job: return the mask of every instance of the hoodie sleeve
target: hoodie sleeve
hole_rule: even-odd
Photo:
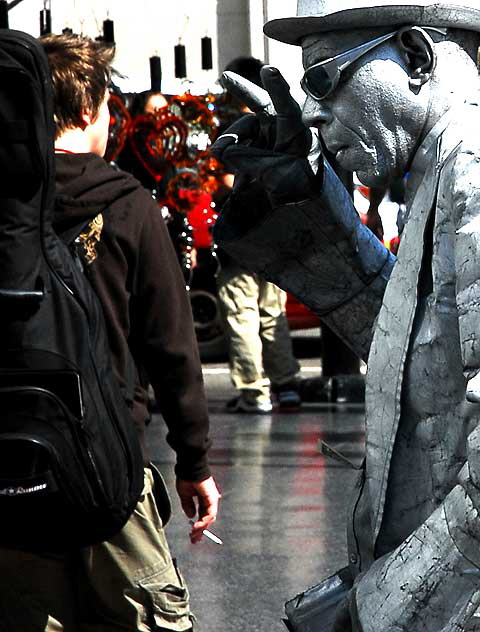
[[[135,336],[139,360],[146,372],[154,390],[158,405],[168,428],[167,441],[177,454],[176,475],[180,478],[193,481],[203,480],[210,475],[207,460],[207,452],[211,442],[208,437],[209,423],[202,373],[190,304],[181,270],[169,235],[159,209],[148,199],[149,207],[138,235],[137,259],[132,295],[130,303],[131,334]]]

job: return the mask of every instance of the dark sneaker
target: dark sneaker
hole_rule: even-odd
[[[277,400],[278,406],[281,410],[286,409],[298,409],[301,404],[301,399],[298,391],[294,390],[281,390],[277,395]]]
[[[276,409],[281,412],[289,412],[298,410],[301,404],[301,397],[299,391],[298,385],[296,381],[291,381],[281,385],[272,385],[272,392]]]

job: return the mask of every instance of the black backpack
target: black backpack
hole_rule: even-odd
[[[54,202],[54,130],[51,82],[47,59],[40,44],[26,33],[0,28],[0,546],[35,551],[66,551],[105,540],[119,531],[129,518],[143,490],[143,463],[139,439],[128,407],[113,373],[102,308],[93,290],[69,249],[51,228]]]

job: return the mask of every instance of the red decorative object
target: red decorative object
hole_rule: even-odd
[[[202,187],[197,174],[194,170],[187,169],[180,172],[169,182],[166,197],[166,205],[171,207],[180,212],[185,214],[192,229],[192,234],[195,248],[209,248],[213,246],[211,230],[217,218],[217,214],[212,203],[212,194]]]
[[[129,137],[132,148],[139,160],[152,177],[159,183],[169,164],[178,164],[184,155],[188,132],[187,126],[179,117],[174,115],[165,107],[152,114],[138,115],[133,121],[129,130]]]
[[[209,148],[215,136],[217,127],[212,113],[205,102],[205,98],[187,93],[179,96],[174,96],[169,102],[169,109],[176,115],[184,121],[188,130],[188,135],[185,154],[182,161],[176,166],[193,166],[208,154]]]
[[[166,193],[166,204],[171,206],[178,211],[186,214],[191,210],[192,205],[196,204],[196,198],[200,193],[197,173],[192,170],[184,170],[176,174],[169,182]]]
[[[204,190],[199,190],[195,196],[191,196],[191,207],[188,213],[188,220],[192,228],[194,243],[196,248],[210,248],[213,246],[212,229],[218,216],[214,206],[212,206],[212,195],[208,192]]]
[[[201,188],[205,191],[211,194],[215,193],[221,185],[221,180],[225,174],[223,166],[219,163],[215,157],[211,155],[207,155],[198,165],[198,178]]]
[[[121,98],[112,93],[109,98],[108,104],[110,112],[110,116],[109,137],[104,158],[107,162],[114,161],[118,156],[124,145],[128,135],[128,131],[131,121],[131,117]]]

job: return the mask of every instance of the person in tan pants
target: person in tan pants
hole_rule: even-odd
[[[220,266],[217,276],[217,286],[220,306],[229,340],[229,360],[232,383],[240,393],[226,404],[229,412],[269,413],[273,410],[272,397],[280,410],[296,410],[301,402],[299,393],[297,376],[300,366],[293,353],[286,313],[286,293],[275,285],[264,280],[234,262],[223,250],[217,248],[217,256]],[[225,71],[233,71],[261,87],[260,70],[263,65],[261,61],[252,57],[237,57],[226,66]],[[219,207],[233,186],[233,174],[225,174],[216,202]],[[249,110],[227,91],[223,97],[228,104],[227,110],[238,111],[238,116]]]
[[[293,354],[289,329],[285,311],[286,293],[275,285],[264,280],[231,262],[222,267],[217,277],[218,294],[229,338],[229,361],[232,381],[239,394],[227,404],[227,409],[233,412],[267,413],[272,412],[271,391],[278,406],[281,410],[298,408],[300,401],[296,379],[300,366]]]

